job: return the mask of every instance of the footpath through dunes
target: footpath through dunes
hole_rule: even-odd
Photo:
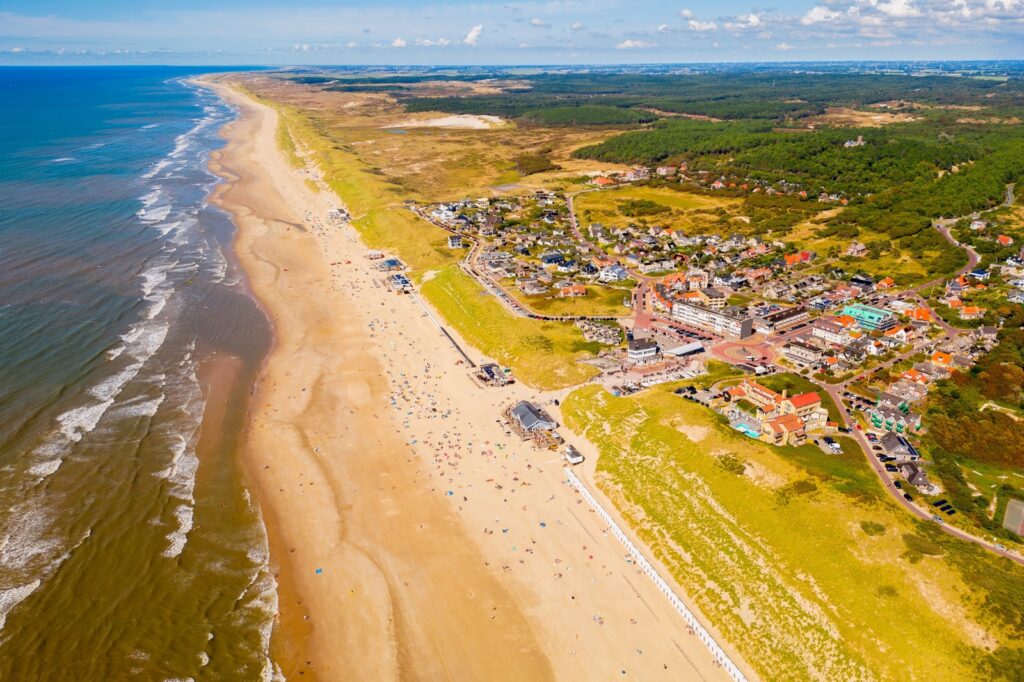
[[[479,387],[419,296],[395,294],[385,289],[351,226],[329,227],[322,220],[338,199],[310,188],[308,172],[288,166],[275,146],[277,113],[224,87],[217,88],[243,115],[226,133],[230,143],[215,168],[231,180],[219,197],[240,225],[236,248],[256,294],[275,321],[276,343],[257,386],[246,452],[267,524],[282,597],[274,648],[284,673],[293,679],[300,670],[323,679],[446,679],[450,680],[641,679],[723,680],[726,674],[598,518],[566,482],[556,453],[535,450],[507,434],[497,417],[515,399],[544,400],[522,384],[498,391]]]
[[[285,639],[281,667],[289,678],[300,672],[329,679],[548,679],[552,674],[526,618],[494,576],[445,503],[419,483],[408,446],[398,438],[383,407],[389,390],[378,362],[369,352],[365,321],[359,314],[344,314],[334,298],[323,294],[330,274],[313,236],[301,227],[302,213],[294,195],[279,191],[290,183],[273,172],[282,164],[275,146],[273,111],[232,96],[244,115],[226,130],[228,145],[211,166],[230,181],[218,193],[217,202],[233,214],[239,229],[235,247],[255,293],[274,321],[275,345],[256,388],[246,455],[270,531],[273,557],[282,583],[280,635]]]

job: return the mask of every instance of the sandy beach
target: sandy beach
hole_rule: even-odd
[[[437,314],[417,296],[389,292],[351,226],[327,226],[324,216],[340,203],[334,195],[309,188],[310,170],[290,167],[276,148],[277,113],[217,83],[214,88],[241,111],[242,116],[223,131],[228,145],[211,160],[211,168],[225,178],[214,200],[232,214],[238,228],[235,248],[252,290],[274,324],[275,343],[255,385],[244,448],[245,464],[267,526],[278,584],[280,613],[275,632],[275,656],[288,679],[361,680],[423,679],[488,680],[726,679],[724,674],[655,587],[626,560],[626,551],[565,482],[556,452],[536,450],[506,432],[499,419],[503,408],[520,399],[551,400],[522,385],[496,389],[479,387],[437,323]],[[472,358],[484,359],[463,343]]]

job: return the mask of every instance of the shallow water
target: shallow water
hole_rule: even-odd
[[[217,130],[235,114],[212,94],[187,84],[184,69],[142,68],[0,68],[0,382],[0,679],[164,679],[198,677],[251,680],[273,675],[267,644],[277,599],[261,519],[244,486],[236,448],[251,377],[269,345],[269,325],[248,294],[229,250],[233,229],[229,217],[206,203],[216,179],[206,168],[209,152],[222,144]],[[199,377],[204,363],[213,356],[239,358],[241,367],[224,406],[224,437],[200,454],[196,451],[205,403]]]

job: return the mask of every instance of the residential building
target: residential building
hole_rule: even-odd
[[[837,323],[822,319],[814,321],[810,326],[812,336],[821,339],[826,343],[840,346],[845,344],[849,339],[846,329],[841,325]]]
[[[804,366],[816,365],[820,362],[824,352],[820,348],[798,340],[794,340],[789,342],[783,346],[782,351],[786,358],[795,363]]]
[[[782,331],[793,327],[810,319],[809,311],[804,306],[794,306],[789,308],[784,308],[765,315],[758,320],[756,326],[756,330],[760,333],[768,334]]]
[[[878,441],[886,454],[901,462],[906,461],[915,461],[920,459],[920,454],[912,444],[904,437],[893,432],[886,432]]]
[[[897,319],[893,314],[883,309],[868,305],[855,303],[844,306],[842,314],[854,318],[861,328],[873,331],[889,329],[897,324]]]
[[[689,301],[675,301],[672,307],[672,318],[688,326],[715,334],[719,336],[743,339],[753,334],[753,319],[744,311],[739,311],[728,308],[717,310]]]
[[[867,413],[872,425],[876,428],[899,433],[905,433],[920,428],[920,417],[913,413],[883,406],[873,408]]]

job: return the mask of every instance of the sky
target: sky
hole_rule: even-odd
[[[829,60],[1024,59],[1024,0],[776,0],[768,4],[746,0],[740,2],[637,0],[561,0],[513,2],[439,2],[404,0],[236,0],[155,2],[150,0],[0,0],[0,64],[134,64],[143,63],[223,65],[408,64],[596,64]]]

